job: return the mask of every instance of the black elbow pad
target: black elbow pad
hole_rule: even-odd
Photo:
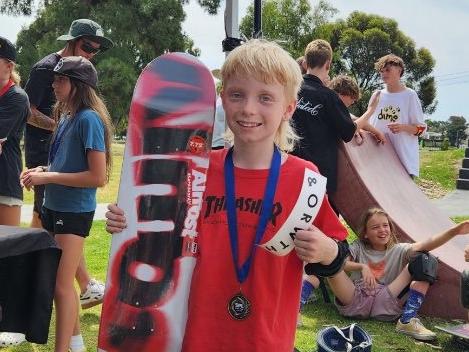
[[[350,253],[349,246],[346,240],[337,243],[338,247],[338,252],[337,256],[332,263],[328,265],[324,265],[317,263],[310,263],[306,264],[304,270],[307,275],[315,275],[319,277],[330,277],[335,275],[342,270],[344,264],[346,259]]]

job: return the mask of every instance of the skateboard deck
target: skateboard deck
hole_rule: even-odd
[[[123,232],[113,235],[109,261],[106,288],[101,317],[98,345],[98,351],[180,351],[187,318],[187,304],[192,273],[196,259],[197,221],[202,203],[208,166],[215,110],[215,88],[211,72],[191,55],[180,53],[169,53],[161,56],[151,62],[142,72],[136,84],[131,104],[118,199],[118,205],[126,213],[127,227]]]
[[[469,347],[469,324],[465,323],[467,324],[462,324],[443,326],[435,326],[435,328],[439,330],[449,334],[456,338],[457,341],[463,344],[468,347]]]

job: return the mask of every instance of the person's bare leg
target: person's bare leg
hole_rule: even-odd
[[[31,222],[30,227],[33,228],[42,228],[42,223],[37,212],[33,211],[32,219]]]
[[[343,270],[334,276],[327,279],[330,287],[336,297],[342,304],[346,306],[352,303],[354,295],[355,290],[355,286],[353,282],[347,274]]]
[[[86,264],[83,253],[75,276],[77,282],[80,288],[80,292],[83,293],[86,291],[88,283],[90,282],[91,278],[86,268]],[[33,211],[33,215],[30,227],[35,228],[42,228],[42,223],[37,212]],[[19,226],[18,224],[14,226]],[[1,219],[1,214],[0,217]]]
[[[82,295],[85,291],[86,293],[87,286],[91,279],[86,267],[86,263],[84,255],[84,253],[83,252],[80,261],[75,277],[78,284],[80,288],[80,292]]]
[[[55,292],[56,326],[55,347],[55,352],[68,352],[71,336],[76,332],[78,312],[78,297],[74,285],[74,277],[76,273],[82,253],[84,242],[84,238],[76,235],[62,235],[55,236],[57,242],[62,249],[62,256],[60,260],[57,276]]]
[[[7,206],[9,205],[0,204],[0,225],[14,226],[18,226],[20,225],[21,213],[21,207],[19,206]]]
[[[317,276],[313,275],[303,275],[303,280],[305,280],[311,283],[315,289],[319,287],[320,283],[319,278]]]
[[[77,318],[74,326],[72,335],[74,336],[79,335],[81,334],[80,327],[80,323],[79,314],[77,314]]]
[[[398,276],[395,280],[388,285],[389,290],[394,297],[398,297],[398,296],[409,284],[412,289],[417,291],[425,295],[430,285],[428,282],[418,281],[412,281],[412,277],[408,270],[408,264]]]

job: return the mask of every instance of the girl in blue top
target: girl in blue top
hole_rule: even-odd
[[[109,114],[103,102],[96,93],[97,73],[92,64],[85,57],[63,57],[54,69],[54,78],[53,87],[57,102],[53,112],[59,119],[57,129],[53,137],[49,157],[49,165],[26,170],[21,177],[22,184],[28,189],[36,185],[45,185],[45,197],[41,217],[43,227],[54,235],[62,250],[62,255],[57,274],[55,293],[56,322],[55,352],[67,352],[72,334],[76,335],[79,329],[78,318],[78,299],[74,284],[74,278],[81,256],[84,244],[84,238],[89,234],[96,206],[96,188],[102,186],[107,182],[111,167],[111,157],[110,148],[112,132],[112,126]]]

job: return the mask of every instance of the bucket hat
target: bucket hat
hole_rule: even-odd
[[[57,40],[62,41],[68,41],[77,39],[83,37],[88,37],[101,45],[102,51],[113,47],[114,43],[110,39],[105,37],[102,27],[97,23],[89,19],[78,19],[73,21],[71,25],[67,34],[62,35],[57,38]]]

